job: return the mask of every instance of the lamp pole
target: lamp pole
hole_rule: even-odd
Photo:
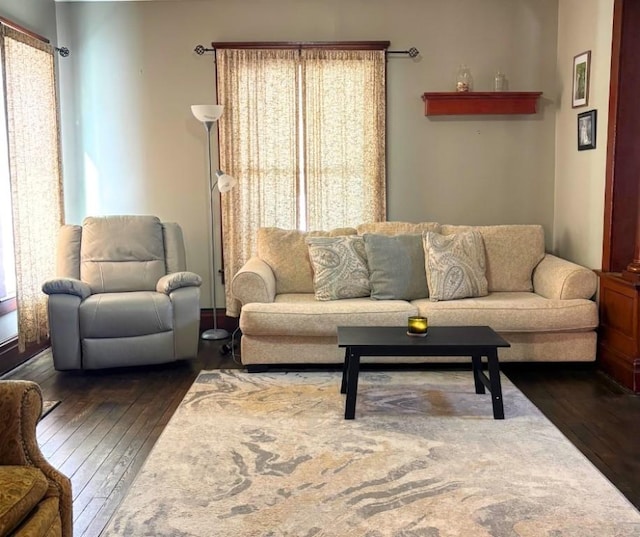
[[[213,124],[218,120],[222,112],[222,106],[216,105],[193,105],[191,108],[193,114],[198,120],[202,122],[207,133],[208,155],[208,159],[209,215],[209,236],[210,234],[209,262],[211,303],[213,322],[213,328],[205,330],[201,335],[202,340],[220,340],[227,339],[230,335],[228,331],[217,326],[216,303],[216,278],[215,237],[214,202],[214,191],[218,181],[214,181],[213,174],[211,148],[211,133]]]
[[[210,235],[210,261],[209,265],[210,271],[210,281],[213,327],[203,332],[201,336],[202,340],[218,340],[227,339],[230,335],[228,331],[217,326],[216,295],[216,266],[215,249],[216,245],[215,236],[214,203],[214,192],[216,184],[213,179],[211,147],[211,132],[214,121],[203,121],[207,133],[208,151],[208,168],[209,190],[209,219],[210,225],[209,229]]]

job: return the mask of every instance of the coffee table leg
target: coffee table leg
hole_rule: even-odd
[[[492,400],[494,419],[504,419],[504,413],[499,366],[498,358],[496,349],[494,349],[487,354],[488,363],[490,384],[491,388],[490,388]]]
[[[485,387],[483,383],[481,378],[482,370],[482,363],[480,355],[472,355],[472,367],[475,386],[475,394],[485,394]]]
[[[357,390],[359,371],[359,365],[360,356],[350,351],[348,358],[348,373],[346,393],[345,415],[345,419],[354,419],[355,417]]]
[[[349,347],[346,347],[345,352],[345,356],[344,360],[342,377],[341,384],[340,393],[345,394],[347,391],[348,367],[348,357],[350,353]]]

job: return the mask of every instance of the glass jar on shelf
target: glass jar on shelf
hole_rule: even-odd
[[[466,65],[462,64],[458,69],[456,85],[456,92],[469,92],[473,90],[473,79],[470,70]]]
[[[499,70],[495,73],[494,82],[494,91],[499,92],[503,92],[507,91],[507,80],[505,74]]]

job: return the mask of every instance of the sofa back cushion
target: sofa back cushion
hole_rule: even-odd
[[[308,246],[304,239],[308,237],[325,237],[355,235],[357,231],[353,228],[339,228],[329,231],[314,231],[306,232],[295,230],[289,230],[273,227],[267,227],[258,229],[257,238],[257,255],[271,267],[276,280],[276,294],[293,293],[314,293],[313,276],[313,270],[309,255]]]
[[[424,222],[418,223],[395,221],[388,221],[386,222],[376,222],[360,224],[357,228],[357,233],[361,235],[368,233],[386,235],[415,234],[421,234],[426,231],[440,232],[440,224],[436,222]]]
[[[372,298],[382,300],[411,300],[428,297],[427,280],[425,270],[425,257],[421,234],[408,234],[390,235],[366,233],[363,235],[369,272]]]
[[[154,291],[158,280],[166,273],[165,256],[162,225],[159,219],[153,216],[126,216],[87,217],[83,222],[80,255],[80,277],[91,287],[92,293],[134,291]]]
[[[528,292],[533,291],[532,278],[533,270],[543,258],[545,254],[544,239],[544,231],[541,225],[514,225],[472,226],[442,225],[440,232],[444,235],[466,231],[475,230],[481,233],[484,242],[486,255],[486,272],[489,292],[505,291]]]

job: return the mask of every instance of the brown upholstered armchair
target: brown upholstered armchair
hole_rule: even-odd
[[[36,426],[42,411],[42,395],[39,387],[35,382],[2,380],[0,384],[0,537],[8,536],[33,537],[72,536],[72,501],[71,482],[46,461],[37,443]]]

